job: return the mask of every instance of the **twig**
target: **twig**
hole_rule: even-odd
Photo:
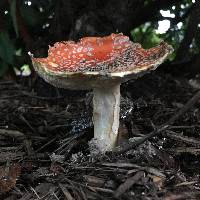
[[[31,126],[31,125],[26,119],[23,115],[20,115],[19,117],[30,129],[33,133],[36,133],[35,129]]]
[[[175,185],[175,187],[185,186],[192,185],[198,183],[198,181],[186,181]]]
[[[127,191],[130,187],[139,181],[142,177],[143,175],[144,177],[144,172],[142,171],[138,171],[140,172],[137,172],[134,176],[129,178],[123,183],[119,186],[115,192],[114,197],[117,198]]]
[[[185,154],[191,154],[197,156],[199,156],[200,154],[200,148],[192,147],[177,147],[179,148],[174,148],[166,149],[167,151],[172,153],[176,155]]]
[[[30,98],[32,98],[40,100],[57,100],[66,98],[64,96],[54,97],[46,97],[33,95],[27,92],[23,91],[20,92],[22,93],[15,95],[5,96],[0,98],[2,100],[16,98],[20,98],[24,96]]]
[[[24,146],[26,147],[27,153],[28,156],[33,159],[35,158],[35,153],[32,146],[32,141],[29,139],[25,139],[24,142]]]
[[[181,109],[173,116],[166,122],[162,125],[157,128],[157,129],[146,135],[140,139],[134,142],[119,150],[113,151],[114,156],[115,155],[118,155],[126,152],[137,147],[138,146],[142,144],[149,139],[161,133],[165,130],[171,125],[186,112],[190,109],[199,101],[200,97],[200,91],[198,91]]]
[[[20,94],[16,94],[18,95],[13,95],[1,97],[0,99],[3,100],[8,99],[12,99],[17,98],[23,96]]]
[[[181,136],[183,135],[177,134],[177,133],[173,131],[167,130],[166,135],[167,137],[171,137],[170,138],[179,142],[182,142],[196,147],[200,147],[200,140],[195,139],[197,138],[193,139],[195,138],[190,138],[186,136]]]
[[[27,136],[23,133],[17,130],[16,130],[0,129],[0,135],[4,136],[5,137],[12,137],[18,140],[23,140],[27,138]],[[38,136],[30,136],[32,135],[28,136],[28,138],[31,138],[33,140],[44,140],[47,138]]]
[[[24,137],[24,134],[22,132],[15,130],[0,129],[0,135],[13,137],[16,138],[20,137]]]
[[[34,188],[30,186],[30,188],[33,192],[37,198],[37,199],[41,199],[39,195],[37,193]]]
[[[54,97],[49,97],[37,96],[32,94],[25,91],[23,91],[21,95],[24,96],[37,99],[42,100],[54,100],[66,98],[64,96]]]
[[[67,188],[65,188],[63,184],[59,183],[59,186],[65,196],[67,200],[74,200],[74,199],[71,195]]]
[[[36,150],[35,151],[36,153],[40,151],[46,147],[57,139],[57,137],[54,137],[54,138],[50,140],[43,145],[39,148]]]
[[[89,188],[96,191],[101,193],[105,193],[112,194],[113,196],[114,192],[114,191],[110,189],[97,187],[92,186],[88,186]]]
[[[170,126],[168,125],[163,125],[159,128],[158,128],[150,133],[146,135],[140,139],[139,139],[134,142],[127,145],[119,150],[118,151],[118,147],[116,151],[113,151],[113,154],[116,155],[122,154],[132,149],[134,149],[145,142],[146,141],[151,138],[159,134],[163,131],[167,129]]]
[[[136,170],[142,170],[148,173],[150,173],[157,176],[161,177],[165,177],[165,176],[162,172],[157,170],[157,169],[152,167],[142,166],[136,164],[130,163],[123,163],[119,162],[121,163],[101,163],[101,165],[108,167],[120,168],[124,168],[130,171],[126,172],[129,174]],[[131,170],[129,170],[129,168],[133,169],[133,171]]]
[[[188,129],[199,128],[200,126],[200,125],[183,125],[181,126],[172,126],[171,125],[170,130],[179,129]]]

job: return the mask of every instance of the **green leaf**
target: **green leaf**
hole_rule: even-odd
[[[160,42],[161,40],[157,34],[156,34],[155,30],[152,25],[151,23],[146,23],[132,30],[131,33],[134,42],[137,42],[141,43],[144,48],[150,48],[154,46]]]
[[[13,64],[13,56],[15,53],[15,49],[12,43],[12,42],[9,37],[7,32],[0,32],[0,58],[5,62],[9,64]]]
[[[15,32],[18,38],[19,35],[17,22],[16,9],[16,0],[12,0],[10,4],[10,14],[12,18],[13,25],[15,30]]]

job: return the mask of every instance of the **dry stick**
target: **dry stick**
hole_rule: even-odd
[[[67,200],[74,200],[74,199],[71,195],[67,188],[66,187],[65,188],[63,184],[59,183],[59,186],[65,196]]]
[[[166,136],[172,138],[170,139],[185,143],[191,145],[192,145],[196,147],[200,147],[200,140],[199,140],[185,136],[178,134],[175,132],[170,130],[166,130]]]
[[[140,172],[137,172],[134,176],[129,178],[123,183],[119,186],[115,192],[114,197],[117,198],[123,194],[124,193],[136,183],[142,178],[143,175],[144,177],[144,172],[142,171],[138,171]]]
[[[24,134],[22,132],[15,130],[0,129],[0,135],[13,137],[14,138],[20,138],[18,137],[22,138],[20,137],[24,138]]]
[[[18,140],[23,140],[27,138],[27,136],[23,133],[17,130],[1,129],[0,130],[0,137],[1,135],[7,137],[12,137]],[[45,137],[35,136],[29,136],[30,139],[35,140],[43,140],[47,139]]]
[[[196,104],[200,98],[200,91],[198,91],[181,109],[172,117],[166,122],[162,125],[157,128],[157,129],[146,135],[142,138],[138,140],[133,143],[128,145],[124,148],[123,149],[114,151],[113,154],[116,155],[124,153],[130,150],[135,148],[143,143],[149,139],[159,134],[163,131],[165,130],[171,125],[181,116]]]

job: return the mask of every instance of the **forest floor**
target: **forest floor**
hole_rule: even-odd
[[[128,144],[135,144],[153,131],[155,132],[171,118],[176,115],[200,88],[199,78],[180,78],[159,72],[154,72],[143,77],[136,81],[130,81],[122,85],[121,90],[120,136],[121,153],[109,153],[93,156],[90,152],[88,144],[92,137],[93,132],[92,119],[92,92],[61,90],[50,87],[46,90],[47,85],[37,80],[31,83],[29,79],[25,78],[17,81],[0,80],[0,199],[11,200],[19,199],[24,200],[42,199],[93,200],[97,199],[102,200],[112,199],[133,200],[181,200],[200,199],[200,115],[199,102],[189,107],[188,111],[176,118],[170,126],[165,127],[147,140],[142,142],[138,145],[133,145],[129,150],[125,148]]]

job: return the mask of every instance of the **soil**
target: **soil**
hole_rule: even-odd
[[[123,153],[106,153],[102,155],[94,155],[90,153],[88,142],[93,138],[92,111],[92,91],[74,91],[57,89],[46,84],[40,79],[23,77],[17,80],[0,80],[0,87],[0,199],[11,200],[19,199],[24,200],[43,199],[54,200],[87,200],[105,199],[140,200],[181,200],[200,199],[200,182],[199,178],[200,172],[200,111],[198,102],[192,106],[169,126],[162,130],[156,135],[128,150],[120,151]],[[200,87],[197,77],[173,77],[172,75],[157,71],[143,77],[136,81],[130,81],[121,86],[121,105],[119,139],[119,144],[122,150],[129,144],[133,144],[165,123],[179,111],[193,97]]]

